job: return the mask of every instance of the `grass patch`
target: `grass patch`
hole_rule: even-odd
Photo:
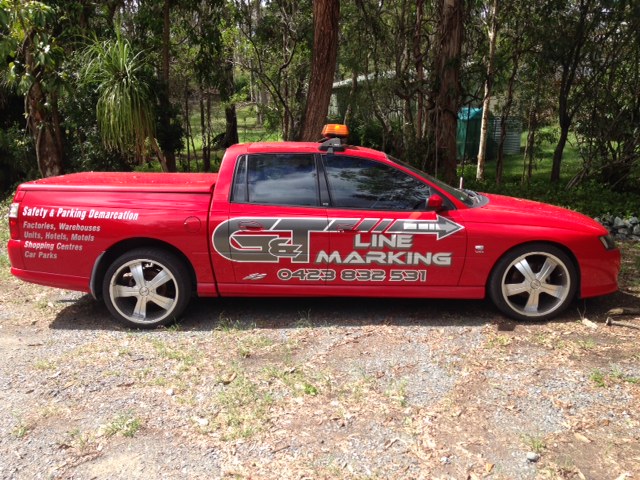
[[[10,238],[9,223],[8,217],[9,209],[13,199],[13,191],[5,197],[0,199],[0,276],[7,279],[10,275],[10,264],[6,249],[6,246]]]
[[[555,335],[551,335],[544,333],[537,333],[533,338],[533,342],[536,344],[552,350],[564,350],[567,346],[567,342],[560,338]]]
[[[55,363],[51,361],[47,360],[39,360],[34,363],[34,368],[41,371],[52,371],[57,369],[58,365]]]
[[[183,366],[193,366],[196,362],[199,356],[199,352],[192,350],[181,348],[172,348],[164,342],[160,340],[154,339],[151,342],[157,353],[161,358],[179,361],[185,365]]]
[[[527,449],[538,454],[540,454],[545,450],[546,446],[544,439],[538,436],[524,434],[521,439]]]
[[[602,388],[606,387],[605,376],[605,375],[602,371],[595,369],[597,370],[592,371],[589,377],[590,380],[597,386],[601,388]]]
[[[610,378],[611,377],[619,381],[630,383],[635,385],[640,384],[640,378],[626,375],[625,373],[620,370],[616,368],[615,367],[610,374]]]
[[[224,386],[215,399],[215,404],[220,408],[216,420],[219,427],[223,429],[222,438],[228,441],[243,438],[248,438],[265,429],[268,423],[268,410],[273,401],[271,393],[260,388],[259,384],[253,381],[243,372],[238,372],[229,384]]]
[[[385,393],[386,396],[401,407],[406,407],[408,403],[407,384],[407,380],[403,378],[393,382],[386,390]]]
[[[316,386],[324,380],[319,376],[307,374],[301,367],[284,367],[268,366],[263,369],[263,376],[268,383],[272,383],[277,379],[282,385],[286,386],[289,393],[295,396],[309,395],[310,396],[317,396],[321,390]]]
[[[142,421],[131,413],[125,413],[118,416],[104,427],[104,433],[108,438],[119,434],[125,437],[131,438],[137,433],[142,426]]]
[[[12,436],[18,439],[21,439],[25,437],[32,428],[32,426],[28,424],[21,421],[20,421],[13,429],[11,433]]]
[[[495,335],[488,339],[487,344],[488,348],[503,348],[509,346],[512,342],[511,338],[507,335]]]
[[[596,343],[593,339],[589,338],[582,340],[578,340],[576,343],[580,349],[587,350],[591,350],[595,348],[596,347]]]
[[[81,453],[87,452],[93,449],[93,445],[94,439],[91,435],[77,428],[72,430],[67,433],[67,440],[65,441],[65,445],[71,446]]]
[[[273,340],[263,335],[250,335],[246,336],[242,336],[237,339],[237,344],[238,354],[243,358],[248,358],[255,354],[258,351],[264,348],[272,346],[275,342]]]
[[[222,331],[226,333],[248,330],[252,330],[256,328],[255,322],[243,322],[239,320],[232,319],[224,314],[224,311],[219,314],[216,330]]]

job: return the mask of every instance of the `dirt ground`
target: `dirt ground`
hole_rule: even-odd
[[[426,479],[640,479],[640,330],[623,326],[605,326],[608,309],[616,307],[640,308],[640,245],[625,244],[621,292],[607,297],[574,304],[563,316],[548,323],[512,323],[500,315],[488,301],[408,301],[348,299],[282,300],[248,299],[193,301],[179,326],[152,331],[128,331],[112,321],[104,306],[85,295],[26,284],[10,276],[2,244],[0,272],[0,478],[123,479],[142,478],[333,479],[421,478]],[[640,327],[640,319],[632,316],[617,318]]]

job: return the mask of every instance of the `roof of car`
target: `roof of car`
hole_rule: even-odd
[[[236,154],[245,153],[321,153],[321,143],[315,142],[257,142],[235,145],[230,148],[241,152],[235,151]],[[369,157],[384,158],[387,156],[382,152],[365,147],[345,145],[345,151],[364,155]]]

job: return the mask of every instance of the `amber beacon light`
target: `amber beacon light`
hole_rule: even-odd
[[[349,134],[349,130],[347,126],[343,124],[326,124],[322,130],[322,134],[324,138],[346,138]]]

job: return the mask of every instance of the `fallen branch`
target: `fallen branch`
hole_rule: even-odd
[[[607,315],[613,315],[617,316],[622,315],[640,315],[640,308],[635,308],[619,307],[621,308],[616,308],[610,309],[607,313]]]
[[[640,326],[628,322],[624,322],[615,320],[610,317],[607,317],[605,324],[608,326],[621,326],[629,328],[636,329],[640,330]]]

